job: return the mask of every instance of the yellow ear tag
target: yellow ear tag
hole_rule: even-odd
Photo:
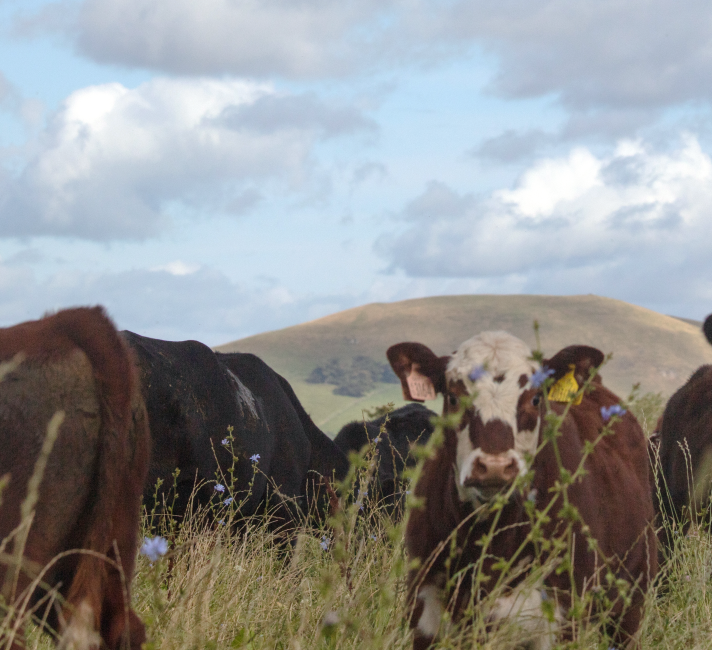
[[[576,396],[579,386],[574,376],[575,366],[570,364],[571,370],[552,386],[549,392],[548,399],[551,401],[568,403],[572,401],[574,405],[580,405],[583,395]]]

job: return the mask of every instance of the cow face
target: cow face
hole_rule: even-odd
[[[505,332],[486,332],[465,341],[451,357],[437,357],[427,348],[418,344],[406,343],[393,346],[387,353],[392,366],[401,379],[406,399],[415,399],[427,393],[427,386],[431,386],[430,395],[438,391],[444,394],[444,415],[464,410],[458,429],[448,432],[448,444],[455,445],[454,456],[457,489],[461,499],[478,505],[490,499],[526,471],[526,454],[533,454],[537,447],[541,417],[539,404],[541,396],[539,390],[532,387],[530,378],[540,365],[531,359],[531,352],[524,342]]]
[[[543,411],[541,383],[546,375],[556,382],[569,375],[575,386],[581,386],[605,359],[602,351],[588,346],[575,345],[564,348],[551,358],[543,361],[544,373],[533,374],[542,369],[523,341],[505,332],[483,332],[465,342],[451,356],[437,357],[430,349],[419,343],[401,343],[390,347],[386,354],[394,370],[401,380],[405,399],[416,401],[433,398],[438,391],[444,395],[444,415],[464,411],[457,429],[446,431],[447,442],[454,457],[457,489],[461,499],[477,505],[487,501],[526,471],[526,457],[535,453],[540,442],[540,433]],[[594,376],[594,383],[601,379]]]

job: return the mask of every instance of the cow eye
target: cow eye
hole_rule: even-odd
[[[450,394],[448,397],[449,404],[454,407],[458,405],[458,398],[454,395]]]
[[[540,403],[541,399],[541,395],[537,393],[532,398],[532,402],[531,402],[533,406],[538,407]]]

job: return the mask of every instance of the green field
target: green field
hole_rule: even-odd
[[[385,362],[385,351],[393,343],[410,340],[425,343],[438,354],[448,354],[470,336],[485,330],[504,329],[534,345],[533,320],[539,320],[543,352],[550,355],[567,345],[578,343],[591,345],[614,355],[602,373],[605,383],[624,398],[634,383],[641,382],[641,392],[661,393],[666,397],[673,393],[700,364],[712,362],[712,348],[703,337],[698,323],[664,315],[620,301],[596,296],[504,296],[466,295],[425,298],[392,303],[375,303],[337,313],[311,322],[234,341],[217,347],[219,351],[253,352],[262,358],[291,382],[297,394],[318,425],[332,436],[348,421],[361,418],[363,410],[392,401],[398,406],[403,404],[399,386],[391,384],[377,384],[373,391],[361,398],[332,395],[333,386],[304,382],[312,370],[332,358],[348,359],[361,355]],[[439,401],[427,404],[435,411],[441,410]]]

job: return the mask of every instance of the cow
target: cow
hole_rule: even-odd
[[[643,431],[630,413],[612,419],[613,435],[599,437],[610,412],[621,412],[618,398],[603,385],[598,374],[589,379],[605,358],[598,349],[579,345],[567,347],[540,364],[524,342],[503,331],[481,333],[465,342],[450,356],[438,356],[422,343],[397,343],[386,354],[402,385],[405,400],[422,401],[444,395],[444,416],[462,415],[458,424],[444,428],[444,442],[424,465],[413,492],[424,505],[412,508],[406,525],[405,546],[412,565],[407,580],[415,649],[427,648],[435,641],[445,611],[454,622],[461,619],[470,602],[480,603],[494,586],[502,583],[501,562],[522,562],[534,556],[540,540],[560,539],[567,529],[573,533],[569,554],[573,570],[542,573],[540,588],[532,588],[519,574],[484,614],[490,622],[506,616],[520,625],[530,648],[550,648],[558,625],[564,635],[572,634],[565,621],[572,597],[595,585],[613,602],[610,634],[616,642],[635,644],[647,588],[657,569],[656,539],[652,524],[653,510],[649,488],[647,447]],[[535,511],[545,511],[561,478],[573,475],[581,462],[586,472],[567,487],[568,506],[564,509],[563,494],[556,492],[548,521],[539,522],[539,537],[530,535],[533,515],[525,501],[533,501]],[[607,572],[632,584],[628,607],[600,574]],[[557,437],[551,434],[546,404],[561,419]],[[559,393],[560,403],[540,386],[548,375]],[[543,617],[542,608],[546,599],[556,604],[550,619]],[[475,569],[487,579],[472,592]],[[590,392],[581,389],[588,379]]]
[[[122,335],[136,355],[142,392],[147,409],[154,449],[143,499],[151,511],[168,502],[173,517],[180,520],[194,507],[204,507],[217,500],[233,499],[240,504],[240,517],[249,516],[262,510],[268,501],[273,506],[272,521],[275,527],[292,526],[310,504],[305,501],[309,475],[342,479],[348,471],[348,461],[332,441],[316,427],[302,407],[288,382],[253,354],[219,354],[197,341],[172,342],[155,339],[124,331]],[[175,487],[177,494],[175,501],[170,491]]]
[[[697,369],[685,384],[675,392],[666,404],[659,427],[659,463],[655,495],[661,546],[668,551],[671,547],[673,530],[685,534],[694,520],[703,523],[705,519],[709,520],[709,497],[712,484],[712,365],[704,365]],[[703,331],[708,341],[712,344],[712,314],[704,320]],[[689,491],[692,484],[694,488],[692,499]]]
[[[5,604],[13,603],[22,616],[33,613],[60,637],[61,647],[86,649],[103,647],[140,649],[145,639],[145,626],[130,607],[130,589],[137,549],[141,497],[149,463],[150,434],[131,354],[101,307],[70,309],[0,330],[0,357],[5,373],[0,385],[0,474],[6,481],[0,507],[0,535],[1,541],[0,582]],[[25,647],[18,636],[11,648]]]
[[[335,444],[347,455],[351,452],[358,452],[369,442],[375,441],[377,464],[374,487],[376,494],[372,496],[391,514],[402,514],[405,495],[400,485],[404,468],[415,466],[416,458],[410,453],[414,444],[426,444],[434,428],[431,419],[437,415],[421,404],[411,403],[380,417],[364,422],[354,421],[343,426],[334,439]]]

